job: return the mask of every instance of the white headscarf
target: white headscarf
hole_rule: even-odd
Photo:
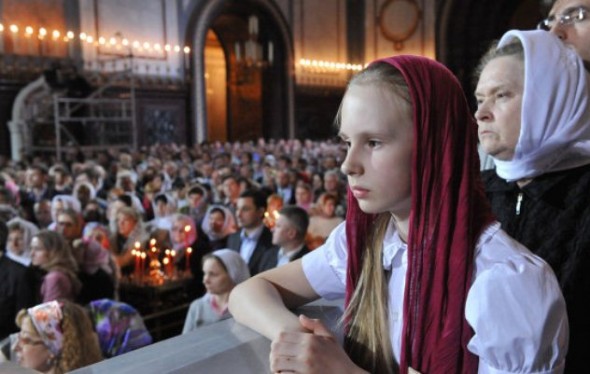
[[[211,205],[208,209],[202,221],[201,227],[206,234],[210,240],[217,240],[226,237],[232,233],[236,232],[236,224],[234,216],[232,212],[226,207],[222,205]],[[224,224],[221,233],[217,233],[212,230],[209,223],[209,218],[213,209],[219,209],[223,211],[225,216]]]
[[[230,249],[221,249],[210,253],[214,256],[220,260],[224,264],[229,276],[236,285],[250,278],[250,274],[249,269],[247,264],[238,252]]]
[[[30,245],[33,237],[37,234],[39,230],[37,226],[31,222],[25,220],[19,217],[17,217],[10,220],[6,223],[8,227],[14,225],[18,225],[22,229],[23,235],[23,242],[24,250],[22,255],[18,255],[13,252],[9,250],[6,251],[6,256],[17,262],[18,262],[25,266],[29,266],[31,261]]]
[[[511,30],[501,38],[498,48],[507,45],[516,38],[520,40],[524,48],[524,60],[525,72],[520,135],[515,150],[513,159],[509,161],[494,160],[497,173],[501,178],[511,181],[540,176],[546,173],[570,169],[590,163],[590,123],[589,78],[582,60],[572,48],[564,45],[555,35],[542,30],[526,31]]]

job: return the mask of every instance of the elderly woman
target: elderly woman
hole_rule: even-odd
[[[74,301],[81,288],[81,284],[77,276],[78,266],[70,247],[64,237],[59,233],[47,230],[42,230],[33,237],[31,243],[31,261],[32,265],[40,268],[46,273],[43,278],[40,291],[42,301],[46,302],[58,299],[66,299]]]
[[[131,252],[135,243],[143,244],[148,240],[148,235],[144,228],[140,213],[135,209],[131,207],[123,207],[118,209],[116,216],[117,230],[113,235],[111,239],[111,250],[114,255],[123,275],[130,274],[133,270],[133,256]]]
[[[190,332],[200,327],[231,317],[228,308],[228,301],[231,290],[237,285],[250,277],[248,266],[238,252],[228,249],[222,249],[213,252],[205,256],[203,260],[203,282],[208,292],[202,297],[192,302],[189,309],[185,322],[182,334]]]
[[[68,301],[62,300],[48,302],[22,311],[17,315],[16,322],[20,328],[15,349],[19,364],[24,367],[44,373],[61,374],[95,363],[103,359],[96,335],[86,311],[81,307]]]
[[[199,297],[205,293],[205,289],[201,281],[203,276],[202,267],[203,257],[211,251],[208,238],[202,230],[197,227],[192,217],[182,214],[176,214],[171,217],[172,226],[169,231],[170,239],[172,246],[176,253],[175,258],[175,265],[178,270],[183,271],[189,269],[194,278],[194,281],[189,288],[190,297],[194,298]],[[187,259],[189,260],[188,268],[186,263]],[[187,254],[190,248],[191,253]]]
[[[483,173],[486,191],[494,213],[506,232],[548,262],[557,276],[567,305],[567,312],[570,325],[569,351],[565,361],[565,372],[578,373],[588,371],[587,343],[590,338],[590,308],[586,300],[590,292],[590,258],[587,254],[590,242],[590,82],[582,61],[573,49],[565,46],[554,35],[541,31],[509,31],[483,59],[476,91],[478,106],[476,117],[479,128],[479,137],[482,149],[493,157],[496,168]]]

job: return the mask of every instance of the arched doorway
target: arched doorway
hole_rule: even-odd
[[[201,142],[207,140],[251,140],[259,137],[270,138],[282,138],[293,137],[294,132],[293,51],[289,28],[280,11],[271,0],[210,0],[194,6],[186,28],[186,38],[193,47],[194,54],[192,68],[193,76],[194,142]],[[242,44],[249,36],[249,29],[252,17],[256,18],[258,25],[258,41],[267,64],[251,64],[244,59],[245,49]],[[238,53],[237,45],[242,45]],[[222,76],[225,71],[225,82]]]

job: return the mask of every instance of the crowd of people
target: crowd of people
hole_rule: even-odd
[[[118,287],[136,271],[132,250],[154,239],[177,252],[173,266],[192,272],[191,299],[183,334],[231,316],[272,339],[270,362],[272,372],[531,373],[583,373],[590,363],[585,354],[585,339],[590,336],[589,309],[583,299],[590,290],[589,255],[590,229],[590,78],[586,69],[590,42],[590,3],[558,0],[538,31],[509,31],[484,55],[475,74],[477,110],[473,115],[458,80],[440,63],[418,56],[396,56],[375,61],[351,79],[336,117],[339,141],[260,140],[256,142],[204,143],[193,146],[155,145],[133,152],[70,153],[63,163],[34,158],[18,163],[0,162],[0,309],[0,339],[20,330],[12,345],[22,365],[46,372],[61,372],[130,350],[110,335],[107,341],[93,322],[103,320],[111,307],[131,310],[126,325],[135,332],[135,348],[152,342],[132,307],[118,300]],[[319,298],[345,298],[343,347],[322,322],[293,314],[291,309]],[[477,145],[493,159],[494,169],[481,172]]]
[[[156,145],[131,153],[112,150],[90,154],[72,153],[61,162],[34,157],[21,162],[3,161],[0,167],[0,220],[7,231],[0,260],[2,280],[0,339],[18,331],[16,316],[20,310],[57,300],[87,306],[96,300],[118,300],[121,282],[132,281],[136,267],[133,250],[138,244],[147,249],[151,240],[156,240],[159,247],[175,251],[173,266],[180,272],[189,269],[192,276],[187,292],[192,302],[186,319],[184,332],[227,317],[227,300],[232,287],[250,276],[299,258],[325,241],[330,231],[342,221],[346,209],[345,184],[337,169],[345,153],[343,145],[332,141],[258,141],[258,142],[201,144],[196,146]],[[120,300],[132,305],[131,300]]]

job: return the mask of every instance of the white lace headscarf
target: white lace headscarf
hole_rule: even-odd
[[[524,49],[524,61],[525,73],[520,135],[515,150],[513,159],[509,161],[494,160],[497,172],[500,177],[509,181],[532,178],[551,172],[571,169],[590,163],[590,101],[589,77],[582,60],[572,48],[565,45],[554,35],[543,30],[525,31],[510,30],[501,38],[498,49],[516,39],[520,40]]]
[[[219,259],[224,265],[227,270],[229,276],[232,280],[235,285],[236,285],[250,278],[250,274],[249,269],[247,264],[238,252],[230,249],[221,249],[211,253],[211,255]]]

